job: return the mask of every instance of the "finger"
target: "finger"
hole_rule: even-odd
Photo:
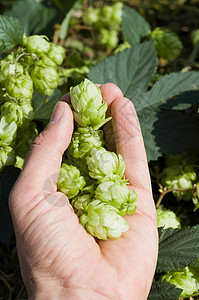
[[[62,160],[62,156],[64,152],[68,146],[70,142],[73,130],[73,117],[72,112],[70,108],[67,103],[62,102],[58,102],[56,106],[50,122],[44,131],[35,139],[31,148],[23,170],[19,178],[18,185],[16,186],[23,188],[25,193],[29,192],[33,195],[38,193],[43,190],[44,185],[46,191],[52,192],[56,191],[56,184]],[[20,186],[20,182],[22,183]]]
[[[123,97],[123,94],[119,87],[112,83],[107,83],[105,84],[100,86],[101,94],[102,92],[102,97],[107,104],[108,104],[108,108],[107,115],[109,117],[111,112],[110,109],[111,103],[116,99],[120,97]]]
[[[103,85],[100,88],[104,101],[108,104],[108,109],[106,115],[108,117],[112,116],[111,115],[111,105],[114,100],[120,97],[123,97],[123,94],[119,87],[112,83],[107,83]],[[105,140],[106,148],[110,151],[116,152],[116,148],[115,141],[113,134],[112,121],[110,121],[103,126],[103,127],[105,134]]]
[[[148,191],[151,190],[151,185],[146,154],[143,139],[139,122],[135,109],[131,101],[126,98],[122,97],[113,101],[111,106],[111,110],[113,130],[114,137],[116,141],[116,145],[117,153],[120,153],[124,159],[126,167],[126,171],[125,174],[132,184],[137,187]]]

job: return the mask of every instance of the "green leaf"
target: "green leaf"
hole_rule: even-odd
[[[131,44],[132,45],[139,44],[142,38],[147,36],[148,35],[148,31],[150,28],[150,26],[148,22],[134,9],[127,6],[124,6],[122,22],[122,30],[125,40]]]
[[[4,51],[6,49],[5,44],[2,39],[1,41],[0,39],[0,58],[1,60],[1,55]]]
[[[158,81],[155,83],[151,90],[140,97],[137,98],[133,101],[137,111],[140,111],[141,109],[149,107],[149,106],[160,105],[166,102],[170,98],[179,94],[186,91],[197,90],[199,89],[199,72],[195,71],[189,71],[191,72],[186,72],[172,73],[163,77]]]
[[[140,122],[146,150],[147,154],[148,161],[155,160],[164,153],[169,153],[174,154],[189,150],[193,148],[198,146],[199,119],[193,117],[193,115],[188,111],[166,110],[162,108],[163,106],[151,106],[138,111],[138,117]]]
[[[20,43],[23,37],[23,29],[22,24],[19,20],[15,18],[2,15],[0,15],[0,39],[3,40],[7,50],[11,49]]]
[[[197,104],[199,103],[199,90],[190,91],[182,93],[183,94],[178,95],[169,101],[167,101],[164,105],[160,106],[165,109],[180,110],[189,109],[192,105]]]
[[[0,174],[0,241],[7,245],[9,245],[8,244],[13,233],[13,229],[12,222],[8,206],[8,200],[10,192],[20,173],[20,169],[15,168],[12,166],[10,167],[5,167],[1,173]]]
[[[55,105],[60,99],[62,95],[60,90],[59,89],[55,89],[53,94],[50,96],[49,97],[44,95],[39,94],[37,91],[34,92],[32,100],[32,104],[34,112],[34,120],[47,121],[49,121],[53,111]]]
[[[5,44],[3,40],[0,40],[0,55],[3,53],[6,47],[5,48]]]
[[[161,228],[160,230],[159,243],[159,252],[157,266],[156,272],[160,272],[175,271],[179,269],[187,266],[195,261],[199,258],[199,225],[192,227],[186,227],[181,229],[177,229],[169,228],[165,230]]]
[[[143,92],[145,91],[150,80],[156,68],[157,64],[157,60],[156,53],[154,48],[153,41],[149,41],[139,45],[133,46],[132,47],[107,58],[100,63],[91,68],[88,77],[91,81],[98,83],[105,84],[103,83],[111,82],[119,86],[123,92],[125,96],[131,99],[136,98]]]
[[[163,282],[157,281],[153,283],[148,297],[148,300],[178,300],[180,295],[182,291],[181,289],[175,287],[175,285],[173,285],[167,282]]]
[[[55,17],[59,16],[63,17],[62,13],[60,11],[58,15],[58,13],[57,8],[51,3],[46,3],[46,1],[28,0],[22,0],[20,1],[15,3],[12,7],[12,9],[6,12],[6,15],[17,17],[23,23],[24,31],[27,35],[40,33],[42,30],[42,34],[46,34],[48,33],[43,31],[45,30],[48,25],[48,30],[46,31],[49,31],[50,24],[55,18]],[[60,22],[60,17],[59,20]]]

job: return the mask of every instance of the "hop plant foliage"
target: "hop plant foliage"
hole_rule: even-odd
[[[107,105],[102,98],[100,89],[93,83],[86,79],[78,85],[70,89],[70,93],[73,112],[77,127],[77,129],[74,133],[67,152],[69,158],[68,162],[62,164],[57,185],[58,190],[64,192],[70,199],[75,212],[80,219],[81,223],[90,234],[100,239],[119,239],[123,233],[128,230],[129,226],[127,222],[122,216],[127,214],[134,215],[137,203],[137,194],[132,190],[128,189],[127,181],[124,177],[125,165],[124,161],[121,155],[108,151],[103,147],[105,143],[103,137],[103,131],[98,129],[104,124],[111,119],[106,117]]]

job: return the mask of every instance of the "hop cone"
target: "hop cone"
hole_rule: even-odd
[[[49,58],[45,55],[42,55],[40,60],[35,62],[31,69],[30,73],[35,87],[38,91],[39,93],[47,95],[51,95],[56,87],[58,86],[58,76],[55,63]]]
[[[71,102],[73,107],[74,113],[74,118],[78,125],[83,126],[91,126],[95,129],[99,128],[111,118],[105,119],[105,116],[107,108],[107,104],[103,101],[100,89],[93,83],[87,79],[86,79],[78,85],[74,87],[71,87],[70,92]]]
[[[80,175],[80,171],[75,167],[71,165],[66,165],[68,164],[63,163],[61,167],[59,176],[58,180],[57,185],[58,190],[64,193],[69,199],[74,197],[75,196],[81,191],[86,184],[84,177]]]
[[[89,154],[92,148],[99,148],[104,145],[103,136],[103,131],[99,130],[93,130],[92,127],[90,128],[80,128],[74,133],[72,138],[71,143],[68,149],[68,152],[72,157],[77,158],[83,158]]]
[[[99,149],[93,148],[91,151],[90,156],[87,156],[86,161],[88,166],[89,172],[90,177],[96,179],[100,182],[115,180],[119,180],[123,177],[125,169],[125,165],[121,155],[119,154],[118,156],[113,152],[108,151],[102,147]]]
[[[31,36],[23,38],[22,42],[22,46],[25,47],[26,51],[26,52],[31,53],[38,54],[47,53],[50,49],[50,44],[47,40],[47,37],[43,35],[31,35]]]
[[[14,75],[10,75],[7,79],[5,85],[6,92],[7,92],[9,96],[14,98],[18,100],[19,99],[29,99],[29,101],[32,97],[33,91],[33,84],[32,80],[29,75],[19,74],[18,76]]]
[[[118,239],[121,237],[122,233],[128,230],[129,226],[125,219],[118,214],[118,210],[115,208],[111,206],[104,203],[102,203],[98,200],[95,200],[88,204],[87,208],[86,206],[86,212],[81,215],[80,220],[81,223],[86,229],[90,234],[100,239],[106,240],[110,238],[111,239]]]
[[[17,126],[15,122],[13,121],[12,123],[8,123],[6,118],[3,115],[0,120],[0,143],[4,145],[8,145],[12,143],[16,137],[17,130]]]
[[[169,61],[173,61],[180,54],[183,47],[182,48],[182,44],[178,36],[173,32],[168,31],[168,30],[157,27],[156,27],[154,31],[153,31],[149,34],[149,38],[151,39],[155,38],[155,47],[160,57],[163,58],[167,59]]]
[[[64,59],[65,55],[65,49],[61,46],[54,44],[55,43],[50,43],[50,49],[48,53],[47,54],[48,57],[57,65],[61,65]]]
[[[174,166],[168,167],[164,169],[162,178],[161,182],[167,189],[192,189],[194,185],[195,179],[196,181],[197,176],[191,165],[188,165],[184,167],[183,165],[175,165],[175,168]],[[190,200],[192,197],[192,191],[190,190],[186,190],[188,191],[173,191],[173,195],[179,200],[183,199],[184,200]]]
[[[93,201],[93,199],[91,195],[92,194],[84,194],[82,195],[78,195],[72,199],[72,205],[76,214],[77,214],[80,218],[82,214],[86,212],[86,209],[89,203]]]
[[[17,103],[13,101],[8,101],[4,103],[1,107],[1,116],[4,116],[6,119],[8,123],[12,123],[13,121],[19,126],[23,125],[24,123],[28,123],[27,120],[32,119],[33,119],[33,109],[29,100],[22,100]]]
[[[126,183],[118,182],[107,181],[107,182],[100,183],[95,192],[95,198],[116,208],[119,210],[119,214],[123,216],[127,214],[133,215],[135,213],[137,201],[137,194],[133,191],[128,189]]]
[[[2,146],[0,143],[0,170],[1,172],[4,166],[14,165],[15,161],[15,154],[13,150],[10,146]]]
[[[198,291],[199,285],[198,281],[197,280],[194,276],[189,267],[185,267],[187,268],[183,268],[178,271],[171,271],[166,273],[166,274],[161,276],[161,281],[166,282],[168,282],[175,285],[176,287],[181,289],[183,290],[180,296],[182,297],[186,297],[191,296],[196,292]]]
[[[3,86],[5,86],[6,82],[6,80],[9,80],[9,76],[12,75],[24,74],[23,73],[23,66],[19,63],[9,63],[5,60],[2,60],[1,63],[2,64],[1,69],[0,80],[0,84]]]
[[[160,205],[157,209],[157,227],[164,227],[164,229],[171,227],[172,228],[181,228],[180,220],[173,211],[169,210],[164,208],[163,205]]]

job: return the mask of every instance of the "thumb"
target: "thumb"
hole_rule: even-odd
[[[50,180],[52,184],[47,184],[44,189],[48,192],[52,192],[56,191],[56,185],[62,160],[62,156],[64,152],[70,143],[73,130],[73,115],[71,110],[68,104],[63,102],[58,102],[55,108],[50,122],[43,132],[38,135],[34,141],[32,145],[24,167],[18,179],[17,186],[19,189],[23,189],[22,192],[26,194],[35,195],[41,192],[45,184]],[[48,190],[46,190],[46,186]]]

